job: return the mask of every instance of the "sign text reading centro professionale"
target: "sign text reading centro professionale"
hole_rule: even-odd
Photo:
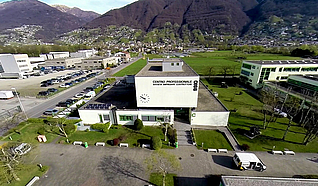
[[[175,85],[179,86],[181,85],[184,86],[192,86],[193,81],[191,80],[153,80],[153,86],[177,86]]]

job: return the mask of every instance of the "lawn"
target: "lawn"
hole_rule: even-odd
[[[153,184],[157,186],[162,186],[163,176],[160,174],[156,173],[152,173],[151,172],[149,181]],[[167,174],[165,180],[165,185],[168,186],[172,186],[176,185],[174,183],[174,177],[178,176],[175,174]]]
[[[278,118],[276,123],[271,123],[269,127],[265,130],[261,130],[262,134],[252,140],[243,135],[241,131],[244,130],[249,130],[249,127],[254,125],[262,128],[263,124],[263,115],[261,112],[262,107],[262,103],[247,93],[241,88],[236,87],[222,88],[214,82],[203,79],[203,83],[209,86],[209,88],[218,93],[218,97],[226,107],[230,110],[236,109],[236,112],[231,112],[229,120],[229,126],[232,131],[240,143],[241,144],[247,144],[250,146],[250,150],[255,151],[266,151],[271,150],[274,145],[276,150],[283,150],[286,148],[298,152],[318,152],[318,141],[317,139],[313,141],[306,146],[301,144],[304,137],[305,131],[302,127],[297,126],[297,124],[293,123],[286,137],[285,141],[281,140],[287,127],[288,119],[284,118]],[[243,93],[240,95],[236,95],[240,90]]]
[[[39,129],[44,127],[46,132],[45,131],[45,135],[47,139],[47,143],[49,143],[53,141],[56,137],[61,136],[57,127],[50,126],[46,124],[45,124],[43,119],[34,118],[30,118],[28,121],[20,123],[16,128],[11,129],[9,134],[1,139],[5,141],[11,141],[8,136],[11,136],[12,140],[13,141],[20,142],[33,143],[38,143],[37,138]],[[74,124],[78,121],[76,120],[69,120],[67,121],[71,123],[73,122]]]
[[[203,149],[213,148],[214,149],[218,149],[220,148],[225,149],[232,150],[232,148],[222,133],[218,131],[214,130],[194,130],[196,140],[195,138],[195,140],[197,144],[197,148],[200,149],[202,148],[202,142],[204,143],[203,145]]]
[[[134,147],[138,146],[139,143],[140,145],[140,140],[149,143],[152,136],[159,136],[162,140],[163,144],[163,148],[174,148],[170,146],[168,146],[168,142],[164,142],[164,135],[161,128],[159,127],[153,127],[147,126],[143,127],[140,131],[135,131],[126,127],[119,125],[117,126],[112,126],[108,132],[108,133],[101,132],[95,131],[87,131],[89,132],[82,131],[78,131],[69,136],[69,140],[71,144],[74,141],[81,141],[86,142],[90,145],[94,145],[97,142],[104,142],[108,144],[106,145],[110,145],[110,141],[116,138],[118,138],[124,135],[126,139],[121,142],[125,143],[128,143],[130,147]],[[60,141],[65,141],[66,139],[64,138]]]
[[[46,171],[44,172],[40,171],[39,167],[35,164],[22,164],[18,167],[21,169],[16,172],[18,176],[20,179],[20,181],[16,181],[14,180],[11,184],[3,183],[1,179],[0,183],[1,185],[6,186],[24,186],[35,176],[41,177]],[[48,168],[47,166],[43,166],[44,169],[48,170]]]
[[[290,60],[301,59],[297,57],[286,56],[275,54],[259,53],[253,54],[249,54],[241,52],[225,51],[214,51],[216,52],[192,53],[191,57],[183,58],[184,61],[188,64],[200,75],[206,76],[209,75],[209,67],[213,67],[213,71],[212,75],[222,75],[221,71],[223,66],[231,66],[230,70],[229,75],[233,75],[233,70],[236,75],[240,74],[241,60],[238,59],[238,57],[243,57],[247,60]]]
[[[113,76],[118,77],[122,77],[126,75],[134,75],[138,73],[147,63],[147,58],[151,59],[156,58],[160,58],[163,56],[150,54],[145,56],[145,59],[141,59],[128,66],[120,71],[114,74]]]

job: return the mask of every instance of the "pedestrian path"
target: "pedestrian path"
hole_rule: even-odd
[[[192,146],[193,144],[191,133],[191,126],[190,124],[183,121],[177,120],[179,121],[174,121],[174,127],[177,131],[177,135],[178,143],[179,146]]]

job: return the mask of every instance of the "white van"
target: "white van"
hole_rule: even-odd
[[[253,153],[235,153],[233,160],[236,166],[241,170],[256,170],[261,172],[265,170],[266,170],[266,165]]]

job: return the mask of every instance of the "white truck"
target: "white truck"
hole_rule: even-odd
[[[10,99],[14,97],[13,92],[11,91],[0,91],[0,99]]]
[[[266,170],[266,165],[253,153],[235,153],[233,160],[236,166],[241,170],[256,170],[261,172],[265,170]]]

